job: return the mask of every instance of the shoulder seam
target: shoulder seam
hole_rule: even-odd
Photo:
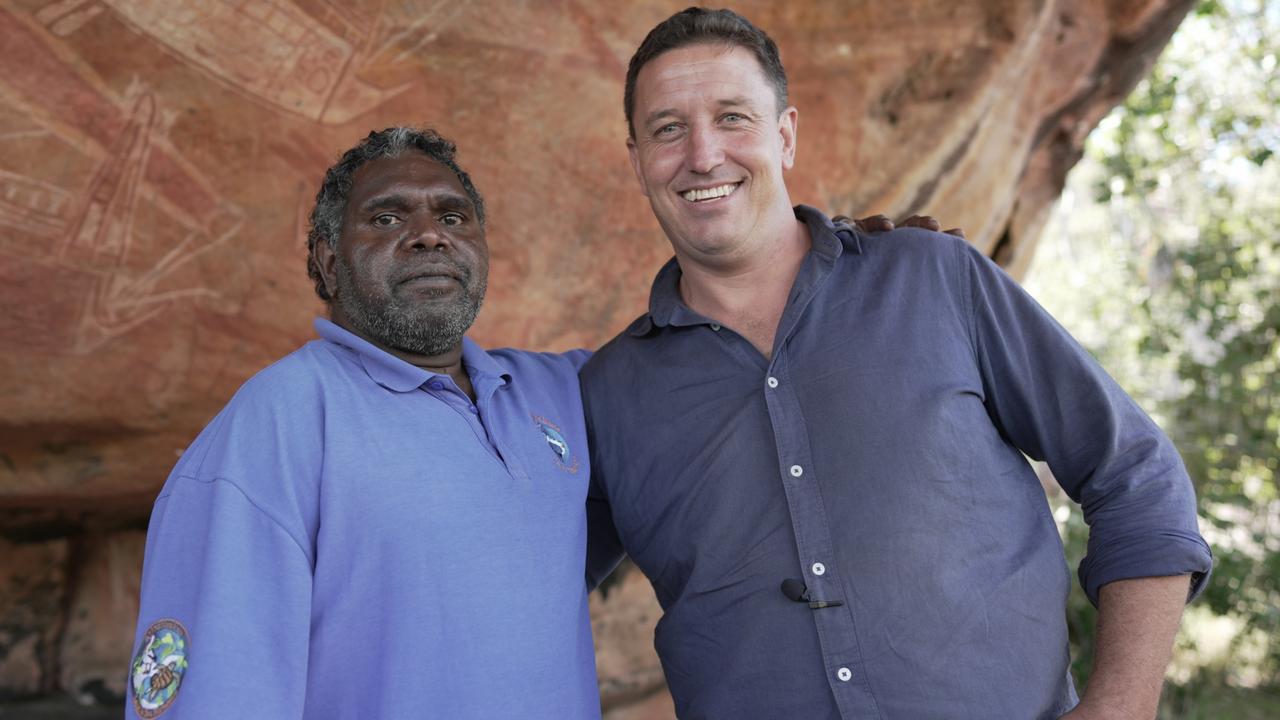
[[[236,489],[241,496],[256,510],[293,541],[296,546],[310,565],[314,566],[314,560],[298,537],[292,532],[273,514],[260,505],[236,482],[228,478],[219,476],[203,478],[188,474],[174,475],[174,479],[186,480],[211,485],[217,482],[222,482]],[[167,496],[172,493],[163,493],[157,500]]]

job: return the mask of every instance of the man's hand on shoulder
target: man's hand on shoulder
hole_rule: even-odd
[[[913,215],[895,224],[891,219],[884,215],[874,215],[855,220],[845,216],[841,215],[833,218],[833,222],[846,224],[866,233],[888,232],[898,227],[916,227],[937,232],[941,231],[941,225],[934,217],[921,215]],[[948,234],[965,239],[964,231],[958,227],[942,231]]]
[[[838,215],[832,218],[834,224],[843,224],[853,227],[862,232],[867,233],[887,232],[896,228],[894,222],[885,215],[878,214],[855,220],[845,215]]]

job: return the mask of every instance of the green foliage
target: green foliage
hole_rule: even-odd
[[[1207,686],[1172,686],[1166,689],[1160,717],[1184,720],[1274,720],[1280,716],[1280,694],[1264,690],[1251,692],[1211,684]]]
[[[1197,486],[1203,531],[1215,551],[1215,574],[1201,601],[1214,613],[1240,620],[1236,651],[1250,643],[1263,646],[1247,677],[1237,662],[1200,672],[1217,674],[1204,682],[1280,685],[1280,436],[1280,157],[1280,4],[1254,0],[1214,0],[1201,3],[1182,25],[1152,73],[1091,137],[1085,158],[1070,179],[1063,225],[1052,224],[1028,285],[1163,425],[1178,447]],[[1071,620],[1078,675],[1083,679],[1092,660],[1092,610],[1080,595],[1074,600]],[[1088,531],[1075,513],[1064,522],[1064,539],[1076,562]],[[1065,263],[1087,272],[1087,280],[1072,284]],[[1054,238],[1068,243],[1067,250],[1053,250]],[[1082,235],[1101,232],[1102,240],[1082,240]]]

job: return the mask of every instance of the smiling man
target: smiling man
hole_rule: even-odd
[[[596,719],[599,705],[583,575],[588,464],[576,373],[586,354],[549,355],[506,350],[487,352],[464,337],[484,298],[488,268],[484,206],[468,175],[454,162],[454,147],[433,132],[394,128],[371,134],[327,172],[311,217],[309,272],[332,318],[314,323],[319,337],[251,378],[184,453],[156,501],[148,533],[128,718],[495,718]]]
[[[864,718],[1152,718],[1183,603],[1202,588],[1212,560],[1198,531],[1192,488],[1175,450],[1164,435],[1071,338],[998,268],[958,238],[914,228],[874,236],[834,224],[814,208],[793,205],[784,179],[797,150],[798,109],[788,105],[786,76],[773,40],[736,13],[689,8],[653,28],[630,62],[624,99],[634,173],[676,255],[654,280],[648,311],[586,363],[582,377],[592,461],[590,574],[598,581],[625,550],[649,578],[665,611],[654,640],[681,719]],[[1047,460],[1068,495],[1081,504],[1092,531],[1079,579],[1099,609],[1097,659],[1088,693],[1080,703],[1070,677],[1065,606],[1070,581],[1046,498],[1023,454]]]

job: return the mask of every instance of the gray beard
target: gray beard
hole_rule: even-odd
[[[463,294],[457,301],[449,304],[412,305],[403,303],[395,298],[374,298],[359,292],[351,269],[339,256],[335,269],[340,283],[336,301],[348,320],[365,336],[386,347],[426,356],[441,355],[457,347],[479,312],[487,287],[487,277],[478,278],[464,269]]]

